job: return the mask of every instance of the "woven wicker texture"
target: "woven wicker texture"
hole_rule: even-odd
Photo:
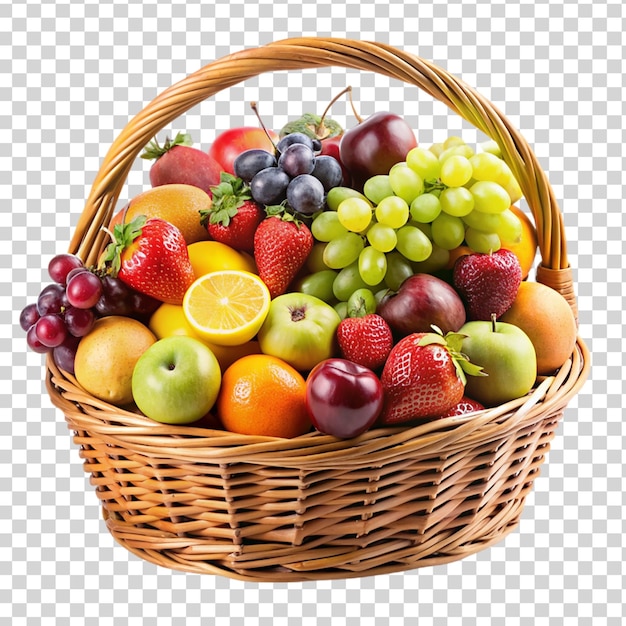
[[[107,525],[114,538],[137,556],[165,567],[252,581],[298,581],[383,574],[457,560],[502,540],[518,524],[523,507],[569,400],[576,394],[589,374],[589,352],[580,338],[574,352],[554,376],[541,378],[529,396],[469,417],[451,418],[412,428],[374,429],[353,440],[341,441],[316,432],[290,440],[235,435],[227,432],[164,425],[89,397],[72,376],[58,370],[49,357],[47,383],[52,402],[63,411],[101,504]],[[577,316],[572,274],[567,257],[562,216],[548,182],[528,144],[495,107],[462,81],[418,57],[379,43],[302,37],[236,53],[213,62],[161,93],[124,128],[105,156],[69,248],[90,264],[96,260],[107,240],[102,228],[109,221],[133,161],[155,134],[185,111],[222,90],[264,72],[338,66],[383,74],[420,88],[445,104],[497,142],[519,182],[537,225],[541,259],[536,278],[563,293]]]

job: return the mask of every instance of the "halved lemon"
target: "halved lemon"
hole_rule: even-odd
[[[269,311],[271,297],[267,286],[256,274],[242,270],[223,270],[206,274],[197,279],[188,289],[183,300],[183,311],[189,323],[199,335],[208,341],[220,345],[230,346],[243,344],[251,339],[257,334]]]

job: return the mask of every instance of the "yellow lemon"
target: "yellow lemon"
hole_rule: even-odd
[[[224,270],[233,270],[248,271],[254,273],[257,271],[254,261],[250,255],[238,251],[225,244],[215,241],[198,241],[187,246],[189,256],[196,278],[200,277],[212,272]]]
[[[183,309],[187,319],[195,331],[206,340],[212,343],[229,346],[240,345],[254,338],[263,323],[269,311],[271,297],[268,288],[258,276],[250,272],[237,270],[224,270],[207,274],[197,279],[188,289],[183,300]]]

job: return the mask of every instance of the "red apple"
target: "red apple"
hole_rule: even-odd
[[[444,334],[450,331],[456,332],[466,322],[466,313],[462,300],[455,290],[447,283],[441,279],[429,274],[419,273],[407,278],[400,286],[397,292],[390,292],[384,296],[378,305],[376,312],[385,319],[396,336],[402,337],[417,332],[431,332],[433,324],[439,327]]]
[[[378,112],[344,133],[340,145],[340,162],[351,172],[353,186],[360,190],[367,179],[379,174],[387,174],[394,164],[404,161],[408,152],[418,144],[413,130],[403,118],[390,112]]]
[[[215,139],[208,150],[208,154],[221,164],[223,170],[234,175],[233,163],[237,156],[243,152],[250,149],[262,149],[273,153],[275,146],[262,128],[245,126],[229,129],[220,133]],[[273,131],[269,130],[268,132],[273,141],[277,142],[279,138],[277,134]]]
[[[339,358],[330,358],[317,364],[307,377],[306,390],[306,406],[311,420],[316,429],[324,433],[340,438],[350,438],[358,436],[370,428],[375,422],[383,407],[383,390],[381,381],[372,370],[351,361]]]

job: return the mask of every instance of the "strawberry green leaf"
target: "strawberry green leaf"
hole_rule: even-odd
[[[418,344],[420,346],[426,346],[434,344],[442,345],[447,346],[446,339],[442,336],[438,334],[434,333],[426,333],[420,340]]]
[[[167,137],[162,147],[160,146],[156,138],[146,146],[143,153],[140,155],[142,159],[155,160],[162,156],[175,146],[179,145],[190,146],[193,144],[190,134],[178,132],[173,141],[168,138]]]
[[[231,220],[237,213],[239,208],[247,201],[252,199],[250,188],[245,184],[243,180],[226,172],[222,172],[220,176],[220,183],[211,187],[210,189],[212,196],[212,204],[210,208],[205,210],[200,210],[200,223],[205,227],[209,224],[219,224],[225,227],[229,225]]]
[[[143,227],[147,221],[147,217],[143,215],[138,216],[129,223],[124,223],[116,224],[112,233],[110,233],[112,240],[106,248],[101,261],[101,267],[109,265],[111,269],[111,274],[115,277],[119,271],[121,266],[121,256],[125,249],[129,247],[142,233]]]

